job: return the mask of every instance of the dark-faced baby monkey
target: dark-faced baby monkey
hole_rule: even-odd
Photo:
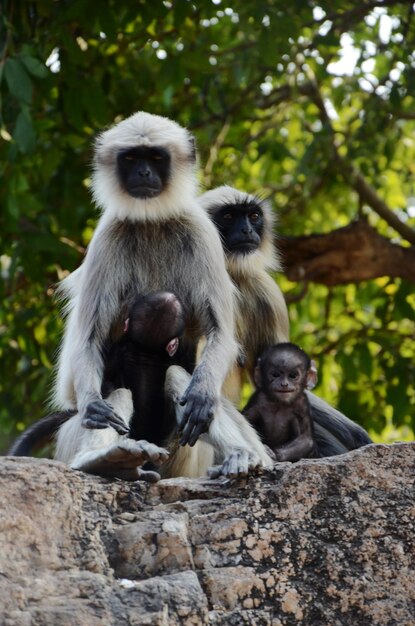
[[[137,440],[143,439],[161,446],[165,445],[168,438],[176,427],[176,423],[165,410],[163,388],[168,367],[180,360],[180,344],[185,328],[185,313],[182,304],[172,292],[156,292],[138,296],[130,307],[124,325],[123,336],[109,347],[108,354],[104,356],[105,365],[102,392],[104,399],[116,389],[123,388],[131,389],[134,412],[129,425],[128,433],[130,438]]]
[[[302,458],[318,456],[313,433],[313,425],[308,398],[305,392],[306,388],[315,384],[315,370],[311,368],[311,360],[302,349],[291,343],[281,343],[266,349],[258,359],[254,375],[256,389],[243,412],[251,424],[256,428],[265,444],[271,449],[276,461],[297,461]]]
[[[269,204],[255,196],[227,186],[222,186],[207,192],[200,197],[202,205],[211,217],[220,234],[225,255],[227,270],[236,287],[235,299],[237,339],[241,347],[241,357],[228,376],[223,387],[225,395],[237,404],[241,398],[242,374],[246,373],[252,382],[257,358],[265,348],[279,342],[289,341],[289,322],[287,309],[282,292],[269,272],[282,270],[277,251],[274,246],[273,213]],[[314,394],[307,391],[319,452],[323,457],[340,454],[370,443],[370,438],[364,429]]]
[[[164,404],[164,385],[166,372],[169,366],[176,362],[174,358],[180,348],[180,343],[185,327],[185,315],[184,308],[174,294],[167,292],[157,292],[139,296],[132,302],[127,311],[123,329],[123,335],[103,349],[105,366],[102,388],[102,395],[105,399],[116,390],[122,388],[131,390],[134,411],[128,427],[121,419],[118,426],[132,439],[139,440],[143,439],[158,445],[164,445],[177,426],[174,416],[169,421]],[[32,449],[49,442],[60,426],[76,414],[75,410],[53,414],[41,419],[30,427],[19,437],[8,453],[14,456],[25,456],[30,454]],[[143,473],[141,478],[152,479],[152,475]],[[167,455],[161,455],[160,460],[165,461]],[[136,479],[136,469],[131,475]],[[105,423],[97,427],[107,428]],[[105,466],[101,469],[105,474]]]

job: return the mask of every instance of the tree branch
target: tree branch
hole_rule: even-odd
[[[332,137],[333,153],[334,158],[340,166],[340,171],[343,175],[345,179],[356,191],[361,201],[369,206],[405,239],[415,246],[415,230],[403,223],[399,218],[386,204],[379,196],[375,189],[362,175],[356,167],[345,158],[340,155],[339,148],[335,139],[335,135],[327,109],[320,92],[316,80],[310,82],[314,87],[313,95],[313,99],[320,112],[320,117],[322,122],[330,131]]]
[[[392,243],[380,234],[364,220],[360,220],[327,234],[314,234],[309,236],[293,237],[279,236],[276,243],[281,255],[287,277],[293,281],[309,281],[332,286],[340,284],[355,283],[384,276],[403,278],[415,283],[415,247],[403,247]]]
[[[350,183],[357,193],[361,201],[369,206],[393,228],[406,240],[415,246],[415,231],[404,223],[399,218],[386,204],[379,196],[376,191],[355,167],[337,153],[336,158],[343,166],[349,178]]]

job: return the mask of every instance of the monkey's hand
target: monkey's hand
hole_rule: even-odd
[[[196,442],[201,434],[207,431],[214,415],[214,409],[218,400],[204,391],[198,391],[198,385],[191,382],[180,402],[180,406],[185,406],[181,425],[181,436],[179,442],[182,446],[187,444],[192,447]]]
[[[245,449],[234,449],[225,459],[222,465],[216,466],[208,469],[208,475],[212,480],[222,476],[233,479],[246,477],[250,473],[256,470],[261,464],[259,457],[254,453]]]
[[[114,428],[118,434],[123,435],[127,434],[129,430],[123,419],[118,416],[111,405],[107,401],[100,399],[92,402],[87,405],[85,412],[82,418],[82,426],[88,429],[104,429],[110,427]]]

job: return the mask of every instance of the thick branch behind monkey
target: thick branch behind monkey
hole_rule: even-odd
[[[343,228],[324,234],[296,237],[278,237],[278,245],[287,277],[293,281],[308,281],[320,283],[330,286],[373,279],[381,276],[400,277],[415,283],[415,248],[397,246],[381,235],[364,220],[359,220]]]

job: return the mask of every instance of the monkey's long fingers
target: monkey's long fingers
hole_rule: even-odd
[[[128,427],[122,419],[118,415],[114,414],[115,415],[109,418],[108,419],[108,425],[116,430],[117,434],[124,435],[129,433],[129,429]]]
[[[232,479],[238,476],[247,475],[241,469],[241,468],[236,457],[236,453],[232,453],[231,455],[227,457],[221,465],[208,468],[207,472],[209,477],[213,479],[224,477]]]
[[[196,442],[201,434],[207,431],[213,418],[213,411],[214,403],[211,399],[206,397],[202,398],[192,393],[184,396],[180,402],[181,405],[186,404],[183,414],[183,425],[181,437],[179,442],[182,446],[186,444],[193,446]]]
[[[242,478],[247,476],[251,472],[255,470],[260,464],[260,460],[261,459],[247,450],[235,450],[225,459],[222,465],[213,467],[208,469],[208,476],[213,479],[223,476],[231,479],[234,478]]]
[[[233,478],[237,477],[240,473],[243,474],[243,471],[241,471],[241,452],[235,452],[228,457],[224,462],[222,471],[223,475],[228,477]]]
[[[121,424],[114,420],[110,419],[97,415],[91,415],[91,416],[83,418],[82,423],[83,426],[88,429],[105,429],[109,427],[113,427],[118,434],[123,435],[128,434],[129,431],[124,422]]]
[[[82,424],[85,428],[94,429],[102,429],[110,427],[114,428],[118,434],[122,435],[127,434],[129,430],[123,419],[118,416],[114,411],[111,405],[107,402],[103,400],[98,400],[91,403],[87,406],[85,414],[82,420]]]
[[[195,445],[199,438],[201,434],[202,434],[208,430],[208,427],[212,419],[212,417],[210,417],[208,422],[205,426],[204,422],[200,421],[197,423],[189,440],[189,446],[191,447]]]
[[[180,445],[188,444],[190,447],[194,446],[201,434],[208,429],[208,425],[210,421],[206,423],[204,420],[198,420],[192,415],[188,421],[182,433],[180,440]]]

